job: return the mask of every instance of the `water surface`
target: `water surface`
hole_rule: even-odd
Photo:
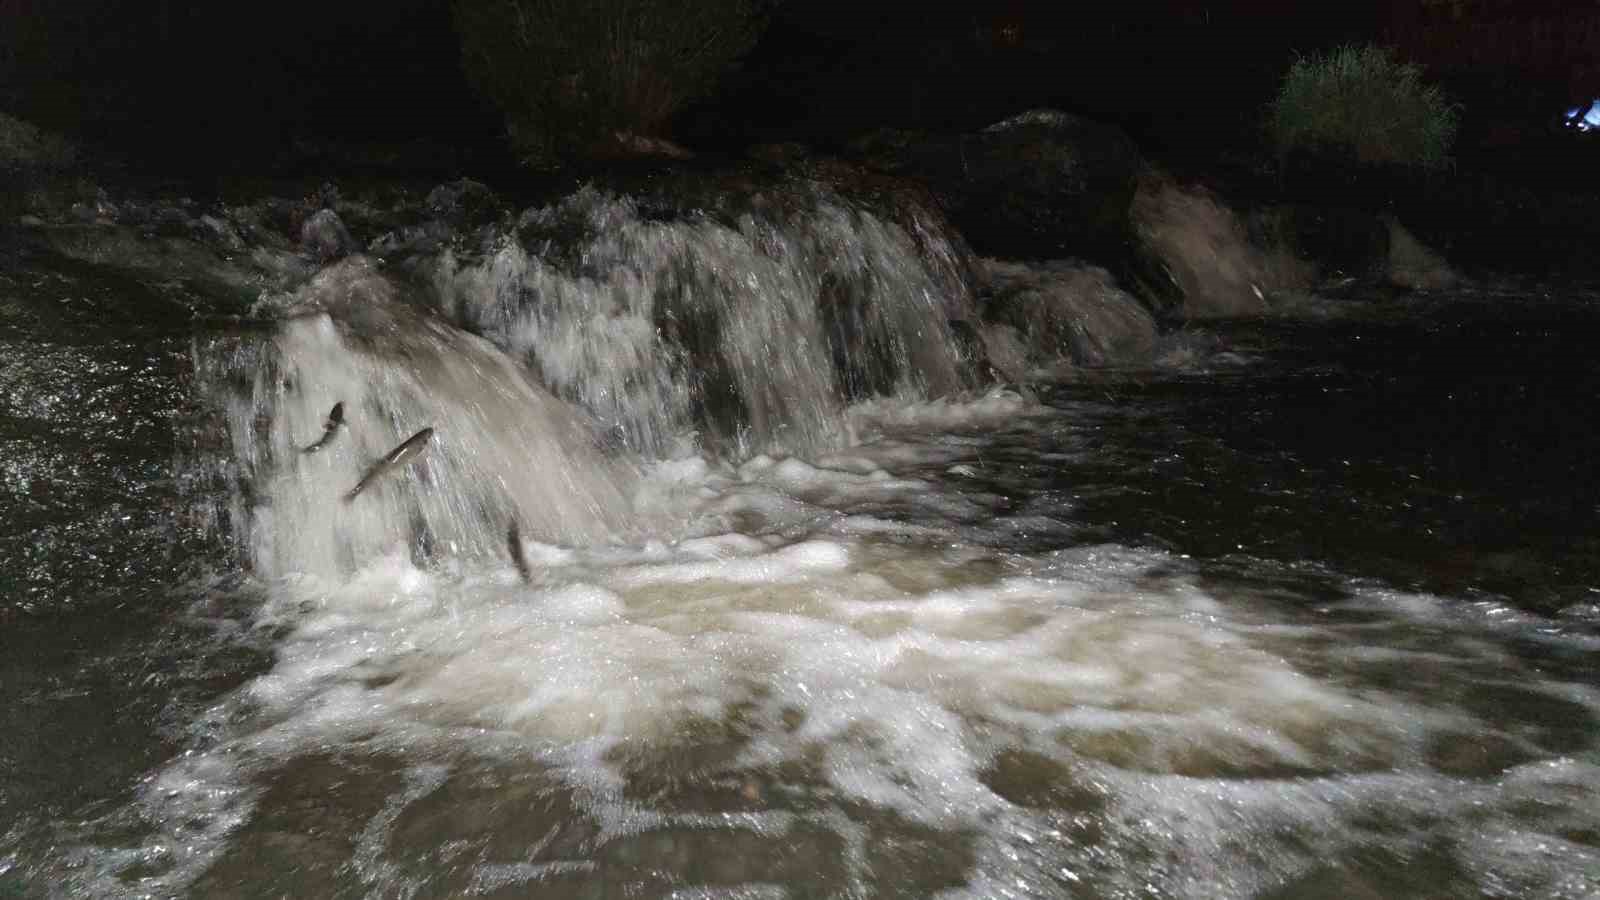
[[[82,296],[135,289],[54,258],[28,257],[5,275],[4,494],[0,893],[19,896],[1081,897],[1590,897],[1600,889],[1600,559],[1596,559],[1592,348],[1600,317],[1582,298],[1499,297],[1347,309],[1194,331],[1162,366],[1074,374],[1049,385],[871,399],[849,409],[846,440],[801,454],[587,451],[570,418],[473,338],[417,327],[402,346],[355,342],[314,316],[286,322],[258,352],[178,322],[110,334],[61,319]],[[439,446],[361,505],[337,499],[366,463],[427,417]],[[190,423],[194,381],[223,372],[235,385],[234,444]],[[353,434],[303,457],[335,393],[350,403]],[[253,504],[238,556],[200,540],[238,504]],[[505,554],[498,522],[526,516],[527,584]],[[214,520],[192,521],[183,478],[215,484]],[[244,461],[274,475],[234,495]]]

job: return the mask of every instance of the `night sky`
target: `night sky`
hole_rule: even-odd
[[[1289,4],[1265,0],[1068,4],[1023,0],[915,5],[838,0],[788,0],[740,71],[729,75],[717,96],[683,112],[673,135],[699,149],[737,148],[750,142],[796,140],[823,146],[875,127],[969,130],[1029,107],[1049,105],[1118,123],[1157,152],[1211,151],[1252,141],[1273,86],[1294,56],[1361,39],[1397,44],[1487,115],[1468,120],[1482,130],[1490,118],[1536,129],[1563,103],[1596,88],[1599,50],[1585,38],[1600,21],[1600,5],[1542,0],[1466,0],[1459,15],[1427,1]],[[437,0],[185,4],[167,0],[0,0],[0,108],[58,130],[124,150],[150,165],[244,167],[268,163],[298,141],[445,142],[464,147],[497,147],[501,123],[472,93],[462,72],[448,2]]]

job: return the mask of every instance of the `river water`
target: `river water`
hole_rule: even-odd
[[[941,324],[935,348],[883,339],[947,317],[938,270],[861,329],[890,367],[865,391],[841,392],[811,365],[810,320],[785,298],[774,322],[714,301],[728,416],[681,378],[698,357],[621,353],[643,340],[627,306],[607,312],[603,346],[552,320],[488,305],[456,310],[482,338],[407,307],[404,285],[360,261],[327,268],[267,325],[222,329],[190,322],[209,299],[46,252],[15,250],[0,280],[5,532],[0,539],[0,897],[1595,897],[1600,890],[1600,504],[1592,469],[1600,307],[1586,294],[1525,289],[1449,297],[1308,299],[1291,315],[1189,328],[1147,366],[1065,371],[1022,387],[971,381]],[[619,259],[681,251],[764,297],[807,296],[800,268],[739,269],[733,234],[631,222]],[[592,275],[556,286],[516,254],[441,267],[439,295],[470,307],[463,284],[495,271],[593,318],[592,299],[625,291]],[[348,502],[341,499],[375,457],[424,425],[436,432],[422,459]],[[333,402],[344,402],[346,426],[311,454]],[[837,232],[876,253],[906,237]],[[529,351],[554,361],[535,379],[515,362]]]

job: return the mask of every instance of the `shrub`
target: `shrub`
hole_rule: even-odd
[[[514,148],[530,163],[550,163],[564,157],[631,145],[658,132],[683,105],[712,91],[719,77],[752,47],[766,21],[770,0],[455,0],[455,20],[467,73],[477,90],[503,114]]]
[[[1395,163],[1435,168],[1448,164],[1448,152],[1458,126],[1458,111],[1436,86],[1424,84],[1420,67],[1398,61],[1391,52],[1370,45],[1341,47],[1326,55],[1299,59],[1291,66],[1269,111],[1268,130],[1281,158],[1296,149],[1330,149],[1349,154],[1362,163]]]

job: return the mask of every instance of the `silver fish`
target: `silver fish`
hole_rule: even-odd
[[[508,528],[507,537],[508,551],[514,565],[524,583],[532,583],[533,575],[521,540],[519,523],[514,517]]]
[[[344,424],[344,409],[342,401],[335,404],[329,413],[324,425],[324,435],[316,442],[304,448],[302,452],[306,454],[317,452],[329,445]]]
[[[377,480],[392,470],[402,467],[421,454],[433,437],[434,430],[431,426],[421,430],[390,451],[386,455],[371,466],[352,489],[344,497],[344,502],[348,503],[352,501]]]

